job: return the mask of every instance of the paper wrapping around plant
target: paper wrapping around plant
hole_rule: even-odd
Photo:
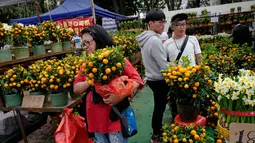
[[[72,114],[72,110],[74,109],[66,108],[64,110],[64,115],[57,129],[54,134],[55,139],[56,143],[91,143],[91,142],[88,137],[88,132],[83,117]]]
[[[222,113],[232,116],[237,116],[250,117],[255,116],[255,111],[247,111],[243,112],[237,111],[232,111],[224,109],[221,107],[220,110]]]
[[[128,79],[128,77],[126,76],[120,76],[122,77],[117,77],[110,82],[109,84],[105,85],[103,85],[97,82],[95,82],[95,89],[98,94],[100,94],[100,96],[104,98],[108,98],[107,94],[112,94],[117,95],[122,97],[127,95],[131,95],[132,93],[133,85],[134,83],[132,79]]]

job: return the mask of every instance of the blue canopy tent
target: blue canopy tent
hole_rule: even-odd
[[[62,4],[58,7],[54,9],[49,12],[40,15],[40,19],[41,21],[50,20],[50,14],[53,21],[80,16],[92,16],[92,12],[91,7],[90,0],[65,0],[63,4]],[[101,17],[106,17],[115,19],[119,20],[123,19],[127,19],[127,17],[122,15],[111,12],[104,9],[96,5],[94,6],[95,10],[95,15]],[[13,22],[22,23],[26,25],[31,24],[36,24],[38,23],[38,19],[37,15],[32,17],[16,19],[10,19],[10,23],[15,23]]]

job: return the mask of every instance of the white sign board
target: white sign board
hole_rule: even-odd
[[[219,17],[211,17],[211,22],[217,23],[219,21]]]
[[[241,123],[231,123],[230,126],[229,131],[230,129],[230,143],[255,143],[255,124]]]

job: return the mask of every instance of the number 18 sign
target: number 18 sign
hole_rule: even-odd
[[[229,131],[230,129],[230,143],[255,143],[255,124],[241,123],[231,123],[230,126]]]

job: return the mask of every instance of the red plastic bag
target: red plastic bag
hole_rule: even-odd
[[[89,143],[88,134],[88,133],[84,120],[84,118],[76,115],[72,114],[72,110],[74,109],[66,108],[64,110],[64,116],[57,129],[54,134],[55,139],[56,143]]]
[[[129,77],[126,76],[122,76],[114,79],[107,85],[101,85],[100,83],[96,82],[95,85],[95,89],[98,94],[104,98],[108,98],[107,97],[106,95],[111,93],[119,96],[123,96],[132,94],[133,84],[134,84],[133,80],[127,78]]]

